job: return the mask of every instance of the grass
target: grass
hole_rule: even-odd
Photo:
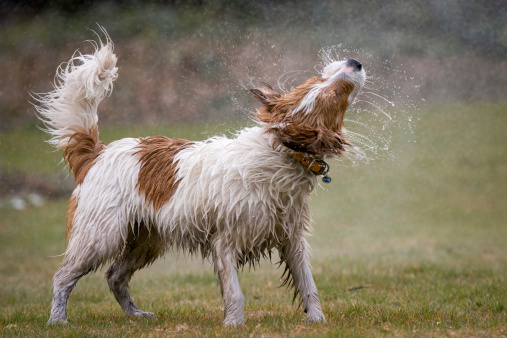
[[[416,142],[407,142],[402,131],[394,136],[398,154],[395,162],[349,168],[332,163],[332,183],[313,194],[312,205],[315,221],[315,233],[309,240],[313,248],[312,269],[328,323],[307,325],[303,314],[291,305],[291,294],[278,289],[280,272],[266,260],[254,271],[243,270],[239,277],[245,298],[247,323],[239,328],[224,328],[221,324],[223,307],[218,286],[209,263],[172,253],[134,276],[131,287],[133,297],[141,308],[159,314],[155,320],[136,320],[125,317],[108,289],[101,272],[83,277],[69,299],[69,326],[46,327],[51,297],[51,279],[62,258],[54,257],[64,250],[66,201],[53,200],[38,208],[33,206],[21,211],[2,208],[0,222],[0,335],[5,336],[138,336],[142,335],[159,336],[183,335],[194,336],[322,336],[393,336],[507,336],[507,162],[505,155],[506,104],[455,104],[422,110],[416,130]],[[49,174],[58,170],[59,154],[49,154],[49,146],[41,143],[44,135],[32,128],[0,134],[2,171]],[[101,128],[101,137],[107,141],[126,136],[162,134],[197,139],[227,128],[223,126]],[[17,151],[8,150],[4,145],[20,145]],[[27,158],[38,162],[34,167]]]

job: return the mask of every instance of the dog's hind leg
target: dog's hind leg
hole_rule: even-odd
[[[95,270],[108,259],[108,250],[93,236],[85,236],[90,232],[82,231],[84,227],[79,227],[75,225],[73,233],[70,237],[62,266],[54,275],[52,293],[53,293],[50,317],[47,324],[67,323],[67,302],[71,292],[79,279],[88,273]]]
[[[279,250],[281,258],[286,264],[286,268],[284,275],[289,272],[282,284],[295,287],[294,300],[299,293],[300,303],[307,314],[307,318],[309,322],[316,322],[325,321],[325,317],[322,311],[316,286],[311,271],[310,258],[310,249],[308,243],[303,237],[292,241],[287,240],[279,246]]]
[[[214,243],[212,252],[213,256],[214,267],[218,277],[224,302],[224,326],[234,326],[242,324],[245,322],[244,315],[244,297],[240,288],[237,274],[238,262],[232,250],[221,246],[220,239]]]
[[[96,238],[104,239],[104,236],[84,236],[90,232],[75,230],[79,228],[75,226],[74,233],[69,241],[62,266],[55,274],[53,280],[53,295],[50,316],[48,324],[59,323],[66,323],[67,319],[66,309],[69,296],[79,279],[88,273],[95,270],[107,261],[114,249],[111,247],[107,247]]]
[[[94,269],[88,265],[76,265],[75,263],[65,260],[63,267],[56,272],[53,279],[53,287],[52,291],[53,295],[50,316],[47,325],[67,322],[67,315],[66,311],[67,303],[70,294],[79,279]]]
[[[135,304],[130,296],[128,286],[130,280],[134,272],[153,262],[163,251],[162,241],[156,229],[149,229],[143,224],[137,225],[130,229],[126,243],[121,253],[106,271],[105,275],[110,289],[126,315],[141,317],[154,317],[153,313],[141,311]]]

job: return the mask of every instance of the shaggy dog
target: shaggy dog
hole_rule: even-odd
[[[199,253],[206,258],[211,256],[224,300],[224,325],[244,324],[244,299],[238,281],[237,270],[245,264],[253,264],[276,248],[285,267],[283,284],[292,286],[310,322],[325,321],[311,271],[309,246],[305,238],[312,231],[308,197],[316,184],[316,175],[324,175],[324,181],[329,181],[327,163],[322,159],[342,154],[350,144],[345,139],[344,118],[345,112],[365,83],[365,73],[358,60],[335,61],[325,66],[321,77],[312,77],[291,91],[281,93],[266,85],[249,90],[263,105],[254,113],[259,125],[239,131],[234,138],[216,137],[200,142],[160,136],[141,138],[125,138],[106,145],[99,140],[97,111],[100,101],[111,92],[118,70],[111,40],[108,36],[105,42],[99,41],[92,55],[75,54],[69,62],[58,69],[54,91],[38,96],[37,112],[52,137],[48,142],[63,152],[63,157],[74,174],[76,186],[70,199],[67,214],[67,245],[62,265],[53,278],[53,296],[49,323],[65,323],[67,299],[79,278],[107,263],[111,263],[105,274],[110,289],[125,313],[130,316],[149,317],[154,315],[138,308],[129,295],[128,284],[134,272],[153,262],[172,247],[191,254]]]

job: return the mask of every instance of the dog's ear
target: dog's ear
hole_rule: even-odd
[[[257,88],[249,89],[250,93],[265,106],[269,109],[276,105],[277,101],[277,100],[283,95],[278,92],[274,90],[271,86],[265,83],[262,83],[262,86]]]
[[[344,137],[340,132],[335,132],[331,130],[327,129],[314,128],[304,123],[285,123],[283,124],[276,124],[270,127],[270,130],[281,143],[287,147],[295,151],[308,153],[320,157],[331,154],[339,155],[346,151],[345,145],[352,146]]]

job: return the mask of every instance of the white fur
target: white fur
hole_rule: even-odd
[[[113,88],[113,82],[117,77],[116,56],[113,52],[113,44],[107,35],[106,44],[99,40],[100,46],[94,43],[95,51],[93,55],[83,55],[79,53],[73,56],[70,61],[60,66],[57,72],[54,86],[55,90],[47,94],[35,98],[39,104],[35,106],[39,116],[46,126],[46,130],[52,137],[48,142],[59,149],[63,149],[68,144],[70,135],[77,131],[88,130],[98,122],[97,108],[100,102]]]
[[[291,114],[296,114],[300,112],[307,115],[313,111],[316,99],[323,90],[338,79],[344,77],[356,84],[353,91],[349,96],[348,101],[349,105],[353,102],[359,91],[364,85],[366,77],[364,69],[355,72],[350,69],[352,68],[346,66],[347,61],[336,61],[327,65],[322,72],[322,78],[327,79],[325,82],[313,85],[310,90],[300,103],[298,107],[292,110]]]
[[[170,201],[159,210],[147,203],[137,187],[140,165],[136,147],[140,142],[135,139],[124,139],[111,143],[99,157],[82,184],[75,189],[74,195],[79,201],[75,216],[73,234],[65,256],[78,263],[79,258],[97,256],[96,265],[102,264],[114,256],[127,237],[130,225],[142,221],[153,224],[162,235],[173,240],[183,240],[195,243],[207,241],[213,226],[236,252],[252,251],[270,236],[277,242],[286,237],[301,236],[311,231],[310,219],[302,218],[300,210],[306,208],[308,194],[314,189],[315,177],[286,154],[274,150],[271,138],[259,127],[244,129],[235,139],[215,138],[200,142],[178,154],[177,176],[180,180],[178,188]],[[282,233],[284,238],[277,238]]]
[[[127,239],[129,221],[135,220],[136,211],[132,210],[134,204],[137,209],[143,207],[139,197],[131,192],[136,191],[137,177],[139,170],[139,158],[133,155],[137,151],[133,148],[139,144],[135,139],[123,139],[110,144],[97,160],[96,164],[91,168],[83,183],[77,186],[73,194],[79,200],[74,219],[73,233],[65,254],[66,259],[77,265],[90,264],[98,266],[113,258],[117,254],[118,248]]]

